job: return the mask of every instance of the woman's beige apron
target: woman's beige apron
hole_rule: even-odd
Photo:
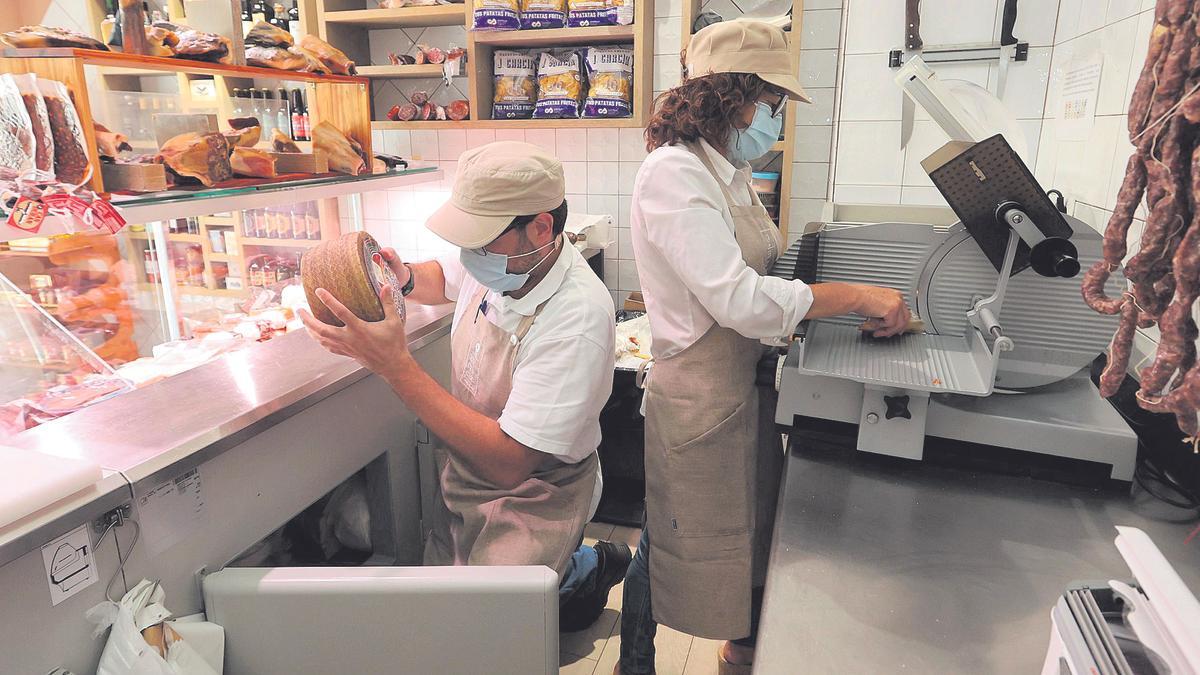
[[[715,324],[701,338],[681,352],[653,363],[646,384],[645,470],[653,617],[659,622],[686,633],[712,639],[739,639],[749,635],[751,626],[751,589],[764,583],[783,458],[781,438],[774,428],[775,391],[756,386],[756,365],[764,351],[760,342]],[[756,273],[765,274],[778,258],[782,237],[755,194],[749,207],[737,206],[703,150],[691,147],[721,187],[730,210],[743,259]]]
[[[547,565],[560,574],[577,547],[589,514],[598,462],[596,454],[576,464],[567,464],[549,455],[528,479],[514,489],[500,489],[475,473],[442,447],[435,452],[440,475],[441,499],[437,500],[432,531],[425,550],[425,565]],[[452,336],[452,393],[458,400],[491,419],[498,419],[510,395],[517,349],[544,306],[539,306],[533,315],[523,318],[514,334],[500,329],[474,308],[479,307],[487,289],[481,290],[460,320]]]

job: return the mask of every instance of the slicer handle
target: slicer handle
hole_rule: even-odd
[[[997,318],[991,310],[987,308],[981,308],[979,311],[979,316],[988,333],[994,338],[995,349],[1002,351],[1012,351],[1015,346],[1011,338],[1007,337],[999,323]]]

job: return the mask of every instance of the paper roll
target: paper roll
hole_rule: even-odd
[[[319,321],[339,327],[344,325],[316,296],[315,289],[324,288],[361,319],[372,322],[383,320],[384,316],[380,293],[385,284],[393,287],[395,307],[403,321],[405,314],[405,304],[400,292],[400,282],[387,264],[376,265],[372,257],[381,250],[376,240],[367,232],[353,232],[323,243],[305,253],[301,261],[301,278],[311,311]]]

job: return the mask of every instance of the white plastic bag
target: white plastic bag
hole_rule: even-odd
[[[97,670],[97,675],[220,675],[171,629],[163,628],[168,635],[165,658],[145,640],[141,630],[162,623],[170,614],[161,603],[165,596],[158,583],[143,580],[123,597],[119,603],[103,602],[87,611],[86,617],[97,626],[93,633],[97,637],[106,630],[110,630]]]

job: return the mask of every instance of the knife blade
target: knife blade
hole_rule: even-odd
[[[1017,0],[1005,0],[1003,7],[1000,46],[1000,57],[999,70],[995,94],[997,98],[1003,99],[1008,77],[1008,71],[1011,61],[1015,58],[1018,39],[1013,35],[1017,14]]]
[[[920,0],[906,0],[905,23],[905,49],[911,52],[920,51],[923,47],[923,41],[920,34]],[[905,149],[912,136],[915,113],[915,104],[906,94],[902,94],[902,121],[900,143],[900,149]]]

